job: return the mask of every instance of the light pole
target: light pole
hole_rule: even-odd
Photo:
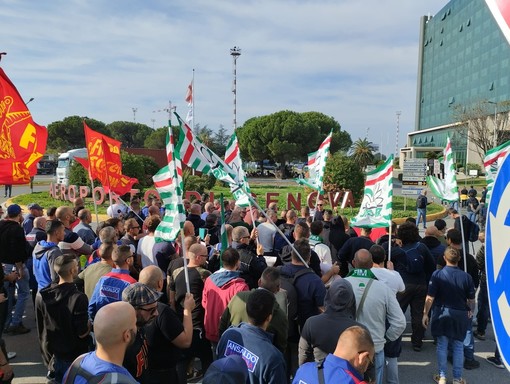
[[[494,114],[494,130],[493,135],[494,147],[497,147],[497,111],[498,103],[496,102],[491,101],[487,101],[488,104],[494,104],[495,111]]]
[[[27,105],[31,102],[34,101],[34,97],[30,98],[27,102],[24,103]]]
[[[232,56],[233,60],[233,86],[232,90],[233,94],[233,128],[235,132],[237,126],[236,111],[236,65],[237,59],[241,54],[241,49],[238,47],[234,46],[230,51],[230,55]]]
[[[395,158],[399,157],[399,137],[400,123],[400,119],[401,111],[396,111],[396,145],[395,154]]]
[[[152,127],[154,130],[155,128],[155,123],[156,119],[152,118],[151,117]]]
[[[133,113],[133,120],[136,124],[136,115],[138,108],[133,107],[132,109]]]

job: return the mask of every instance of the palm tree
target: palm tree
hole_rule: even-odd
[[[358,163],[363,171],[365,171],[366,167],[374,162],[374,157],[375,147],[373,143],[369,141],[365,138],[366,139],[359,139],[353,143],[350,149],[350,153],[352,158]]]

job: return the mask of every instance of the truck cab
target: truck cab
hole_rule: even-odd
[[[56,180],[57,184],[69,185],[69,178],[70,168],[75,158],[88,158],[88,153],[86,148],[82,148],[78,149],[73,149],[59,155],[57,163],[56,174]]]

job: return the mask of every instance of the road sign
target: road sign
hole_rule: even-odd
[[[404,164],[402,178],[402,186],[410,185],[426,186],[427,166],[427,159],[409,159],[404,161]]]
[[[420,195],[420,194],[423,189],[424,188],[417,188],[407,187],[403,186],[401,190],[401,194],[404,195],[416,195],[416,196]]]
[[[507,280],[510,275],[510,224],[508,219],[510,211],[510,156],[507,155],[497,174],[492,191],[488,212],[486,234],[486,270],[489,300],[493,327],[501,356],[508,370],[510,370],[510,285]]]

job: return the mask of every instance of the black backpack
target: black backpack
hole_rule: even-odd
[[[288,332],[289,339],[295,341],[299,340],[299,332],[297,314],[297,309],[298,297],[297,292],[295,288],[296,281],[302,276],[311,273],[316,273],[310,268],[303,268],[296,273],[293,277],[288,277],[282,274],[280,280],[281,288],[287,292],[288,306],[287,311],[288,321],[289,325]],[[281,271],[281,267],[277,268]]]
[[[412,274],[419,274],[424,272],[424,259],[420,252],[418,248],[420,243],[417,243],[413,248],[407,249],[402,248],[406,255],[406,260],[407,264],[406,269],[407,273]]]
[[[81,367],[81,363],[87,354],[83,354],[76,359],[72,364],[69,369],[68,373],[63,382],[63,384],[74,384],[75,378],[79,376],[83,377],[87,382],[89,384],[137,384],[138,382],[131,377],[121,373],[116,372],[112,372],[104,373],[98,375],[94,375],[89,372]]]
[[[426,205],[426,200],[425,196],[420,195],[417,199],[416,204],[417,208],[421,209],[426,208],[427,204]]]

